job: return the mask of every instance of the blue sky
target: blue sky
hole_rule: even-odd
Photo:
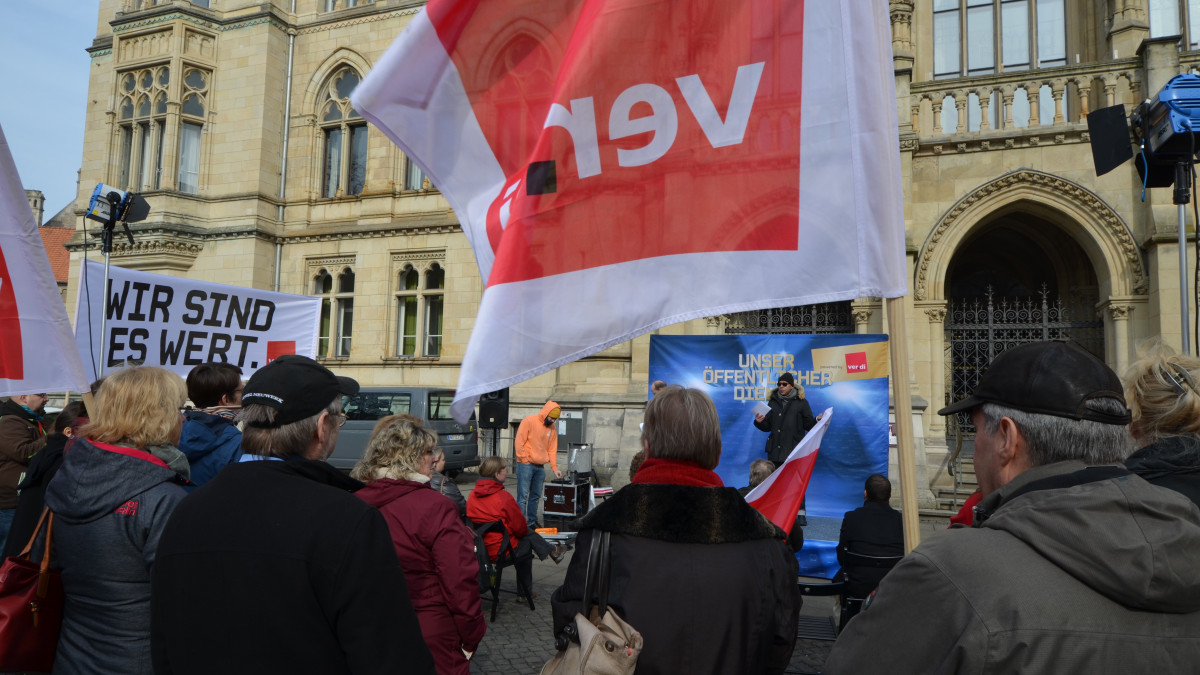
[[[10,146],[24,188],[42,190],[46,198],[45,212],[47,220],[74,198],[78,170],[81,164],[90,59],[86,51],[96,35],[99,0],[39,0],[35,2],[0,0],[0,26],[4,26],[4,37],[0,41],[0,105],[0,125]],[[98,182],[96,177],[83,176],[83,184]]]

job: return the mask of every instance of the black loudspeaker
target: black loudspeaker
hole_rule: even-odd
[[[479,400],[479,428],[503,429],[508,427],[509,407],[509,392],[508,387],[500,390],[482,394]]]

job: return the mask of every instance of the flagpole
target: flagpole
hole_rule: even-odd
[[[911,396],[909,392],[909,365],[903,297],[886,299],[886,304],[890,335],[889,344],[892,390],[894,403],[897,443],[897,456],[900,478],[901,509],[906,553],[915,548],[920,542],[915,463],[914,459],[915,443],[913,434]]]

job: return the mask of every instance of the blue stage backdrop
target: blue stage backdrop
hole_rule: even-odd
[[[798,556],[802,575],[831,578],[838,568],[835,550],[843,514],[862,505],[864,480],[873,473],[887,473],[888,445],[888,362],[887,335],[837,335],[651,336],[648,378],[699,389],[709,394],[716,406],[722,429],[722,457],[716,471],[728,487],[746,486],[751,461],[765,457],[766,433],[755,428],[752,409],[757,401],[767,401],[780,375],[791,371],[816,415],[829,406],[833,408],[830,426],[821,445],[807,494],[808,525],[805,529],[805,547]]]

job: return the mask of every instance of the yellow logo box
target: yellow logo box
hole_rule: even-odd
[[[888,377],[890,369],[888,342],[884,341],[815,349],[811,350],[814,370],[823,373],[830,373],[833,383],[837,382]]]

